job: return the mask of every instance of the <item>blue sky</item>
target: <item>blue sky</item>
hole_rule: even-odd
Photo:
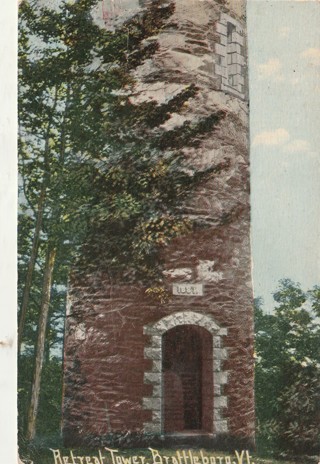
[[[247,9],[248,19],[250,83],[251,181],[253,278],[256,296],[263,296],[267,311],[272,305],[272,294],[280,278],[287,277],[299,282],[305,289],[320,282],[320,133],[320,3],[316,1],[283,1],[249,0]]]

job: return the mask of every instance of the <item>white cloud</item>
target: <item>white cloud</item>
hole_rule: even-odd
[[[288,131],[283,128],[279,128],[273,131],[266,131],[256,135],[253,141],[253,145],[282,145],[288,141],[290,137]]]
[[[310,48],[305,50],[301,53],[301,55],[302,57],[307,59],[311,65],[316,66],[320,66],[320,48]]]
[[[309,150],[310,148],[310,144],[308,141],[301,139],[296,139],[290,142],[291,143],[286,144],[283,150],[288,153],[305,152]]]
[[[284,79],[282,75],[281,76],[282,65],[279,59],[275,58],[270,58],[267,62],[257,65],[258,73],[259,74],[259,78],[265,79],[266,78],[272,78],[275,80],[282,80]]]
[[[257,146],[278,146],[282,152],[287,153],[311,153],[311,148],[310,144],[307,140],[303,139],[295,139],[291,140],[290,134],[286,129],[282,128],[278,128],[272,131],[265,131],[258,134],[254,137],[252,145]]]

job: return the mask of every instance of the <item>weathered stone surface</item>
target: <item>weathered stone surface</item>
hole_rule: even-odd
[[[154,373],[146,372],[144,378],[146,383],[154,383],[159,384],[161,380],[161,374],[159,373]]]
[[[213,370],[214,372],[218,372],[221,371],[221,361],[217,359],[214,359],[213,364]]]
[[[161,373],[162,369],[162,363],[161,359],[160,361],[153,360],[152,368],[152,372]]]
[[[148,348],[148,347],[144,349],[145,358],[146,358],[154,360],[160,360],[161,358],[161,350],[156,348]]]
[[[217,398],[215,398],[214,403],[214,408],[217,409],[223,408],[227,407],[227,397],[225,396],[221,396]]]
[[[215,373],[215,381],[217,384],[224,385],[228,383],[228,376],[227,372],[219,372]]]
[[[175,269],[170,269],[165,271],[164,274],[167,277],[173,279],[185,280],[186,281],[190,280],[192,277],[192,269],[190,268],[179,268]]]
[[[215,349],[214,354],[215,352],[215,356],[217,360],[223,360],[227,359],[227,350],[225,349]]]
[[[75,331],[74,336],[76,340],[85,340],[86,338],[85,324],[84,323],[80,323],[75,329]]]
[[[144,331],[145,333],[159,337],[161,335],[165,332],[178,325],[197,325],[206,328],[210,333],[220,335],[224,335],[227,333],[226,329],[220,329],[213,319],[213,318],[200,312],[188,311],[179,311],[172,314],[161,319],[152,326],[147,326]]]
[[[215,399],[216,397],[221,395],[221,385],[214,384],[214,389],[213,394]]]
[[[199,264],[197,266],[197,276],[200,281],[207,282],[217,282],[223,279],[223,273],[221,272],[217,272],[214,270],[214,266],[215,262],[210,260],[200,260]]]
[[[157,411],[160,411],[161,405],[161,400],[160,398],[156,398],[150,397],[152,398],[144,398],[143,401],[143,407],[146,409]]]
[[[146,422],[144,425],[144,429],[145,433],[158,434],[162,433],[161,432],[161,428],[160,423],[152,421],[153,422]]]
[[[226,420],[221,420],[216,422],[216,432],[219,433],[227,433],[228,431],[228,424]]]

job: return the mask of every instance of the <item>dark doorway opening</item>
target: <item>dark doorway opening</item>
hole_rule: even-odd
[[[201,327],[190,325],[181,325],[166,332],[163,337],[163,363],[162,367],[164,395],[163,408],[163,426],[165,433],[194,432],[212,431],[212,387],[213,383],[212,374],[212,338],[209,332]]]

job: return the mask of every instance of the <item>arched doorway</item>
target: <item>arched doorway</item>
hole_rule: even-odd
[[[169,330],[163,334],[162,347],[163,405],[163,433],[196,432],[212,432],[213,373],[212,368],[212,336],[206,329],[193,325],[180,325]]]

